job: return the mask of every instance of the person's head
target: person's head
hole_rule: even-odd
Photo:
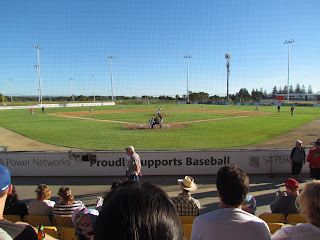
[[[246,196],[249,190],[249,179],[245,172],[236,165],[232,164],[228,164],[221,167],[218,172],[217,175],[216,185],[218,190],[219,197],[221,202],[228,207],[239,207],[243,203]]]
[[[298,197],[297,200],[299,207],[300,211],[306,218],[308,222],[318,227],[320,227],[320,181],[318,180],[313,180],[312,182],[306,183],[306,184],[302,192]]]
[[[285,185],[287,192],[290,195],[297,195],[299,192],[299,184],[295,179],[291,178],[290,178],[286,180]]]
[[[178,184],[179,184],[183,191],[187,192],[194,191],[198,188],[196,183],[195,183],[193,178],[189,176],[185,176],[185,178],[183,179],[178,179]]]
[[[129,146],[125,148],[127,156],[128,155],[129,156],[135,152],[133,151],[135,151],[133,146]]]
[[[301,148],[302,146],[302,141],[298,140],[297,140],[295,144],[297,148]]]
[[[40,184],[35,191],[37,195],[37,200],[43,201],[46,200],[50,199],[51,195],[50,187],[45,184]]]
[[[119,181],[113,182],[111,188],[109,192],[107,192],[103,199],[104,199],[103,204],[104,207],[108,201],[112,196],[114,192],[115,191],[120,188],[126,187],[128,185],[132,184],[131,180],[127,181],[123,181],[125,182]]]
[[[319,137],[315,143],[315,146],[319,148],[320,146],[320,139]]]
[[[132,181],[127,181],[112,192],[108,200],[97,218],[95,229],[95,240],[105,239],[107,235],[111,239],[125,240],[129,239],[136,240],[162,239],[165,240],[179,240],[183,239],[184,235],[183,229],[178,215],[175,208],[167,194],[160,188],[150,183],[143,183]]]
[[[58,196],[60,197],[61,201],[63,204],[67,203],[69,204],[74,202],[74,198],[72,194],[71,193],[71,189],[67,187],[60,187],[59,191],[58,192]]]
[[[7,193],[7,197],[5,205],[5,209],[9,208],[16,204],[19,201],[17,192],[15,186],[12,186],[11,191],[10,193]]]
[[[10,194],[12,189],[11,180],[10,172],[8,168],[2,165],[0,165],[0,198],[8,197],[6,196],[9,194]]]

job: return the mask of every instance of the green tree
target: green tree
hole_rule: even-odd
[[[313,93],[312,86],[310,84],[308,87],[308,93],[312,94]]]
[[[278,94],[278,91],[277,86],[274,86],[272,92],[273,95]]]
[[[237,94],[243,99],[246,100],[250,100],[252,99],[251,96],[246,88],[241,88]]]
[[[289,88],[289,93],[294,93],[293,85],[291,84]]]
[[[301,88],[299,84],[300,83],[297,83],[295,89],[295,93],[301,93]]]

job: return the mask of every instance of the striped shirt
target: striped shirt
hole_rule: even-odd
[[[199,216],[200,214],[200,202],[196,199],[192,197],[190,193],[182,192],[176,197],[172,198],[172,200],[175,206],[179,216]]]
[[[67,205],[61,204],[55,204],[53,210],[53,215],[72,215],[73,212],[78,208],[83,208],[86,206],[80,201],[76,201],[72,204]]]

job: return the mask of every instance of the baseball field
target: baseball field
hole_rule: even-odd
[[[320,109],[315,107],[295,107],[294,115],[291,117],[290,107],[282,106],[279,113],[276,106],[259,106],[259,111],[255,111],[255,106],[221,105],[205,105],[203,110],[200,105],[182,105],[174,104],[152,105],[125,105],[123,110],[120,105],[95,107],[91,115],[89,111],[90,107],[50,108],[45,109],[45,114],[39,109],[34,109],[34,117],[30,113],[30,109],[4,110],[0,111],[0,127],[25,137],[25,141],[30,140],[55,146],[57,151],[61,147],[92,150],[123,150],[124,146],[133,145],[140,150],[192,150],[213,149],[242,148],[270,141],[309,124],[311,128],[301,131],[296,135],[287,138],[291,146],[300,135],[307,134],[310,140],[315,140],[320,134],[318,127],[312,128],[312,121],[320,119]],[[149,120],[156,117],[157,109],[162,106],[163,124],[162,130],[157,124],[154,129],[149,129]],[[1,145],[5,145],[6,141],[15,142],[15,137],[0,134]]]

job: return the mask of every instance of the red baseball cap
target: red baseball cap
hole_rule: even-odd
[[[286,187],[293,188],[297,188],[299,187],[299,183],[294,179],[292,178],[290,178],[286,180],[285,185]]]

